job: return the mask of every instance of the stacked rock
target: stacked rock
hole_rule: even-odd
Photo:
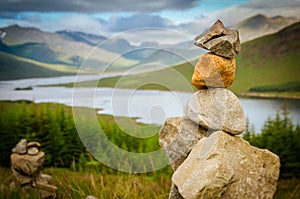
[[[250,145],[248,142],[237,136],[245,130],[246,126],[246,121],[243,109],[239,100],[230,90],[226,89],[233,83],[236,67],[235,56],[239,53],[241,48],[239,40],[238,30],[226,29],[219,19],[206,33],[202,34],[195,38],[195,45],[199,46],[211,51],[201,56],[194,70],[192,81],[193,85],[199,90],[191,98],[185,106],[185,112],[186,116],[180,117],[168,118],[165,122],[159,133],[159,142],[163,150],[169,159],[174,172],[172,179],[172,184],[169,199],[232,198],[246,199],[253,198],[272,198],[276,190],[280,164],[278,156],[267,150],[259,149]]]
[[[13,178],[13,182],[11,183],[11,187],[19,186],[25,193],[32,189],[39,189],[41,198],[56,198],[57,187],[53,185],[53,181],[51,176],[46,174],[42,174],[42,171],[45,160],[45,155],[43,151],[39,151],[40,143],[36,142],[29,142],[28,143],[26,139],[22,139],[12,150],[11,161],[11,166]]]

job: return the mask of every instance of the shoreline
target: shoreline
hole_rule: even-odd
[[[243,92],[241,93],[237,93],[237,96],[241,97],[256,98],[274,99],[289,99],[300,100],[300,96],[287,96],[275,94],[260,93],[256,92],[249,92],[245,93]]]

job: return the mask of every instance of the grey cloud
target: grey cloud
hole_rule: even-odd
[[[283,8],[287,8],[291,7],[291,8],[295,7],[299,7],[300,5],[300,0],[290,0],[286,1],[282,0],[268,0],[264,1],[260,0],[253,0],[248,3],[242,5],[240,6],[245,8],[260,9],[266,9]]]
[[[112,18],[108,21],[107,25],[107,29],[110,31],[115,31],[113,32],[121,31],[138,28],[151,27],[168,28],[172,27],[172,22],[167,19],[157,16],[146,14],[138,14],[128,17],[120,17]]]
[[[48,11],[61,12],[81,12],[85,13],[106,12],[122,12],[120,11],[129,12],[155,12],[163,10],[182,10],[186,9],[191,8],[197,5],[200,0],[151,0],[149,1],[135,0],[78,0],[0,0],[0,12],[12,12],[33,11],[37,11],[44,12]]]

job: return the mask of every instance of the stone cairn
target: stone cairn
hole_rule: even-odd
[[[208,31],[196,37],[194,41],[195,45],[199,46],[210,51],[212,51],[201,56],[194,70],[192,81],[193,84],[198,90],[191,98],[186,105],[184,110],[186,116],[182,117],[167,118],[159,133],[159,143],[165,153],[169,159],[174,172],[172,178],[172,184],[169,199],[213,199],[217,198],[228,199],[265,199],[272,198],[276,190],[279,173],[280,164],[279,157],[267,150],[254,147],[237,135],[241,134],[246,129],[246,121],[243,109],[238,98],[232,92],[226,88],[230,86],[234,80],[236,66],[235,57],[240,51],[241,47],[237,30],[229,29],[225,28],[219,19]]]
[[[57,187],[53,185],[53,181],[51,176],[46,174],[42,174],[42,171],[45,160],[45,152],[39,151],[40,143],[36,142],[29,142],[28,143],[26,139],[22,139],[12,150],[11,159],[11,165],[13,180],[11,184],[11,189],[17,186],[21,188],[24,193],[25,193],[31,190],[36,189],[40,192],[40,197],[43,199],[48,199],[56,198]]]

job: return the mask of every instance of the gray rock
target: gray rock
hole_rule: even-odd
[[[12,175],[14,182],[14,184],[19,186],[21,187],[25,187],[23,186],[29,185],[31,186],[33,179],[29,176],[25,175],[21,175],[23,174],[18,170],[17,171],[14,167],[10,168],[12,169]]]
[[[27,140],[25,139],[21,139],[17,144],[12,150],[13,153],[22,154],[26,154],[27,150]]]
[[[27,143],[27,145],[28,149],[30,147],[40,147],[41,146],[39,142],[31,142]]]
[[[276,191],[278,176],[279,178],[279,170],[280,166],[279,157],[267,150],[257,148],[252,146],[247,142],[241,138],[233,136],[221,131],[212,133],[209,137],[202,138],[194,147],[187,158],[174,173],[171,181],[177,186],[180,193],[185,199],[211,199],[220,198],[225,199],[238,198],[242,199],[255,198],[271,199]]]
[[[11,156],[11,161],[12,169],[16,171],[21,175],[25,176],[34,177],[38,176],[40,174],[44,164],[45,160],[45,156],[44,152],[39,152],[38,154],[33,156],[32,155],[24,154],[26,155],[21,155],[14,153]]]
[[[45,174],[41,174],[40,173],[39,178],[43,179],[43,181],[44,181],[48,184],[53,184],[53,179],[51,175]]]
[[[9,187],[11,191],[15,189],[16,188],[15,181],[12,181],[9,186]]]
[[[27,150],[27,154],[31,155],[35,155],[38,154],[39,151],[37,147],[29,147]]]
[[[209,29],[208,31],[198,36],[194,39],[196,46],[199,43],[204,43],[215,37],[228,34],[227,33],[227,29],[224,27],[223,23],[219,20],[217,20]]]
[[[57,198],[56,192],[54,190],[53,192],[46,190],[42,190],[41,189],[40,194],[41,199],[53,199]]]
[[[239,34],[237,30],[229,29],[227,29],[227,34],[221,36],[215,37],[205,42],[203,42],[203,41],[206,36],[205,34],[202,34],[196,37],[194,41],[194,44],[198,46],[208,50],[220,56],[226,57],[229,58],[233,58],[240,52],[241,48],[239,37]]]
[[[177,187],[175,187],[177,186],[173,184],[175,183],[172,183],[169,196],[169,199],[184,199],[179,192]]]
[[[206,135],[207,130],[201,127],[197,124],[190,120],[186,117],[180,118],[182,117],[175,117],[171,118],[167,118],[159,133],[159,143],[165,153],[169,159],[173,170],[176,170],[179,165],[185,160],[192,147],[203,137]]]
[[[198,123],[203,127],[208,129],[217,130],[222,130],[234,135],[241,134],[245,130],[246,126],[246,121],[243,109],[238,98],[229,90],[224,88],[212,88],[200,90],[194,94],[189,100],[185,107],[185,113],[188,118],[196,123]]]
[[[41,174],[39,175],[38,175],[33,183],[33,187],[34,187],[40,190],[40,191],[41,198],[56,198],[57,196],[56,191],[57,193],[57,187],[53,185],[52,178],[53,177],[47,174]]]
[[[84,199],[99,199],[97,197],[93,196],[88,196]]]

